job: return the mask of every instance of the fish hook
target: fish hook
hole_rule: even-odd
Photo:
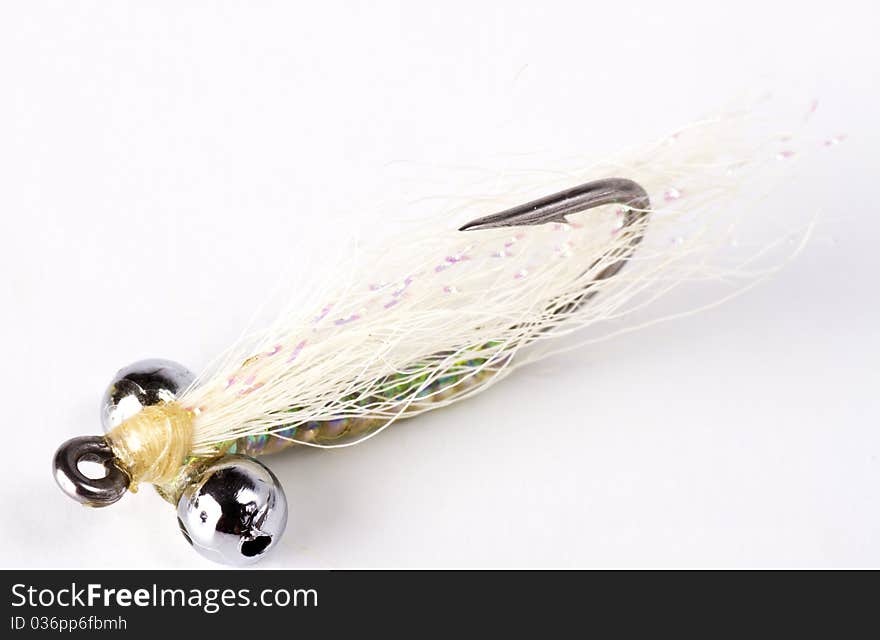
[[[568,223],[567,216],[607,204],[619,204],[628,207],[624,217],[624,229],[649,216],[650,210],[650,199],[644,188],[633,180],[622,178],[608,178],[590,182],[493,214],[473,220],[460,227],[460,231],[481,230],[504,227],[529,226],[551,223]],[[594,282],[612,277],[622,269],[644,237],[642,233],[637,233],[623,246],[615,248],[592,264],[590,270],[598,263],[612,259],[612,263],[597,274]],[[567,313],[579,307],[597,292],[589,290],[588,284],[583,293],[575,300],[554,309],[554,313]]]

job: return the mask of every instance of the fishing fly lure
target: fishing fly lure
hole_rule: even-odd
[[[356,274],[318,305],[288,313],[267,330],[229,352],[210,372],[196,379],[187,369],[171,361],[142,361],[118,372],[103,400],[104,436],[72,438],[57,450],[53,467],[56,480],[66,494],[89,507],[108,506],[148,482],[176,508],[183,537],[202,555],[222,563],[247,564],[265,555],[280,539],[287,522],[287,501],[277,478],[254,457],[293,446],[340,447],[364,441],[397,421],[456,402],[486,388],[532,357],[529,352],[579,329],[615,318],[687,280],[698,260],[690,260],[710,246],[712,215],[720,196],[735,193],[747,165],[760,166],[753,150],[737,155],[737,137],[715,120],[679,132],[645,150],[591,169],[587,182],[559,176],[569,187],[469,222],[457,229],[440,220],[441,227],[362,259]],[[652,228],[687,224],[694,230],[691,241],[642,245]],[[84,462],[100,462],[106,475],[92,479],[79,467]]]

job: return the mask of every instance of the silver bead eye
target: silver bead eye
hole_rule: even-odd
[[[108,387],[103,397],[101,407],[101,418],[104,431],[108,432],[139,411],[144,407],[175,400],[195,379],[195,375],[184,366],[174,361],[162,359],[146,359],[134,363],[118,371]]]
[[[283,534],[287,521],[287,503],[283,489],[274,474],[265,466],[252,458],[239,455],[228,455],[207,466],[198,479],[183,492],[178,503],[178,522],[182,533],[187,540],[201,555],[215,562],[232,565],[246,565],[257,561],[272,549]]]

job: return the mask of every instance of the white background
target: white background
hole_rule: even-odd
[[[298,451],[268,459],[287,489],[291,512],[287,536],[264,567],[389,567],[880,566],[880,430],[878,406],[878,133],[878,15],[872,3],[538,2],[4,2],[0,7],[0,191],[3,357],[0,379],[4,452],[0,565],[24,567],[210,567],[179,536],[173,511],[148,489],[105,510],[85,510],[60,494],[49,473],[53,449],[69,436],[99,433],[98,400],[113,371],[133,360],[154,356],[174,358],[198,370],[231,342],[291,259],[291,247],[335,242],[348,228],[383,219],[373,212],[383,200],[456,189],[454,182],[432,187],[434,167],[473,166],[497,171],[493,158],[531,152],[603,154],[654,138],[758,88],[820,98],[815,127],[849,136],[797,194],[791,220],[823,217],[805,254],[771,281],[723,307],[536,364],[473,400],[395,428],[359,447],[334,452]],[[422,188],[398,183],[389,168],[403,163]],[[306,281],[320,272],[320,259],[298,266],[294,279]]]

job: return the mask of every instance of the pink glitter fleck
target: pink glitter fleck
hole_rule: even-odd
[[[314,323],[317,323],[324,319],[332,308],[333,304],[332,303],[325,306],[322,310],[320,314],[315,318]]]
[[[228,378],[225,388],[226,389],[228,389],[235,384],[236,380],[235,376]]]
[[[393,299],[382,306],[386,309],[388,309],[396,305],[399,301],[399,299]]]
[[[455,286],[449,285],[443,287],[443,291],[448,294],[455,293],[459,292],[458,291],[458,290]]]
[[[275,345],[271,351],[264,353],[268,357],[274,356],[282,350],[282,346],[280,345]]]
[[[240,391],[238,395],[243,396],[249,394],[254,391],[260,388],[265,385],[262,383],[258,383],[258,384],[248,387]]]
[[[672,187],[664,191],[664,200],[668,202],[672,202],[677,200],[682,197],[682,192],[678,188]]]
[[[777,158],[781,160],[789,158],[794,156],[795,152],[791,150],[782,150],[777,154]]]
[[[335,320],[334,323],[337,326],[341,326],[358,320],[362,317],[358,314],[353,314],[347,318],[340,318]]]
[[[839,144],[848,137],[844,134],[839,134],[829,139],[825,140],[823,144],[827,147],[833,146]]]
[[[528,271],[526,269],[522,269],[517,272],[514,276],[515,279],[520,279],[524,278],[528,275]]]
[[[302,340],[301,342],[296,345],[287,361],[288,363],[292,362],[297,359],[300,353],[306,345],[306,340]]]
[[[409,276],[403,281],[403,286],[392,293],[393,297],[397,297],[403,294],[408,287],[412,284],[413,280],[413,276]]]
[[[468,256],[460,252],[459,254],[447,256],[445,259],[445,264],[442,264],[435,267],[434,271],[438,273],[444,270],[450,266],[470,259]]]
[[[571,250],[573,246],[570,240],[563,243],[555,247],[555,253],[561,257],[567,257],[571,255]]]

